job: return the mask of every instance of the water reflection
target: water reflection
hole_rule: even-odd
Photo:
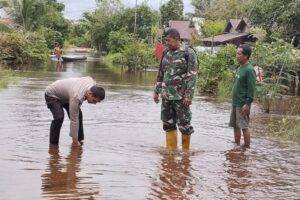
[[[62,72],[63,70],[63,63],[58,61],[56,63],[55,71],[58,72]]]
[[[84,187],[82,183],[85,177],[78,177],[77,175],[80,171],[80,166],[81,158],[83,150],[81,147],[77,148],[71,148],[70,152],[67,158],[63,159],[60,155],[59,149],[57,145],[50,145],[49,150],[50,155],[49,160],[48,167],[45,174],[42,175],[42,183],[43,197],[49,199],[58,199],[59,196],[61,200],[62,199],[95,199],[95,195],[99,192],[90,191],[92,187],[90,186],[91,182],[88,184]]]
[[[240,149],[227,150],[232,148],[232,130],[228,128],[226,123],[230,107],[229,103],[221,104],[210,98],[197,96],[193,105],[194,109],[195,128],[200,134],[193,135],[193,147],[203,150],[200,154],[194,153],[187,155],[180,152],[175,152],[171,155],[163,150],[160,152],[151,150],[163,145],[164,141],[160,134],[161,126],[159,119],[159,107],[150,101],[156,72],[144,72],[128,73],[117,67],[113,68],[108,67],[98,61],[82,63],[74,62],[63,63],[63,72],[55,72],[55,63],[51,63],[46,66],[41,66],[34,71],[29,70],[22,74],[23,80],[18,84],[10,86],[0,92],[0,128],[0,150],[2,155],[0,169],[0,199],[98,199],[103,200],[178,199],[187,199],[191,200],[208,199],[299,199],[300,189],[300,149],[298,144],[275,140],[265,135],[269,133],[265,129],[271,116],[258,113],[253,117],[253,147],[245,152]],[[48,143],[49,116],[43,97],[45,87],[55,80],[70,77],[91,76],[108,90],[108,99],[99,110],[88,106],[83,108],[86,112],[92,114],[85,118],[86,130],[92,139],[83,147],[84,151],[77,149],[68,149],[69,141],[58,148],[49,148],[49,155],[45,147]],[[26,178],[30,176],[30,185]],[[69,126],[65,124],[66,132]],[[68,133],[63,135],[68,138]]]
[[[153,182],[151,188],[151,192],[147,199],[191,199],[195,198],[194,185],[192,176],[190,171],[191,169],[191,162],[189,153],[179,152],[175,152],[161,151],[161,162],[160,162],[158,178]]]
[[[229,193],[229,196],[234,199],[248,199],[247,194],[251,188],[251,174],[249,170],[249,162],[248,157],[246,153],[247,151],[243,148],[238,148],[236,149],[232,149],[226,152],[225,154],[227,162],[225,165],[226,169],[226,176],[227,176],[226,180]]]

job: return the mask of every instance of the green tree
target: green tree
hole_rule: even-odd
[[[62,11],[64,10],[64,4],[56,2],[58,0],[13,0],[13,5],[15,9],[15,16],[17,23],[21,25],[25,31],[35,31],[43,26],[59,32],[65,37],[68,35],[70,22],[64,18]]]
[[[113,30],[112,21],[112,16],[106,15],[106,13],[103,13],[99,11],[98,11],[94,13],[88,13],[84,14],[84,16],[89,23],[91,39],[92,44],[97,50],[102,51],[106,51],[108,50],[107,43],[108,45],[109,33]]]
[[[195,15],[200,17],[204,17],[204,14],[207,8],[209,8],[211,5],[213,0],[192,0],[191,3],[193,7],[194,5],[195,10],[194,8],[195,12]]]
[[[244,17],[244,6],[245,8],[247,2],[252,1],[250,0],[192,0],[192,5],[194,6],[196,15],[204,18],[207,20],[224,20],[229,21],[227,20],[235,18],[239,19],[243,17]]]
[[[184,6],[182,0],[169,0],[168,2],[164,4],[160,7],[161,19],[161,24],[167,26],[170,19],[171,20],[182,20],[184,19],[183,14]]]
[[[25,31],[32,31],[37,29],[37,27],[43,23],[45,11],[46,11],[46,7],[45,3],[41,0],[14,0],[14,2],[15,14],[17,23],[21,25]]]
[[[0,0],[0,8],[3,7],[12,7],[13,5],[13,4],[12,0]]]
[[[96,6],[98,11],[101,10],[106,12],[106,14],[110,14],[111,15],[115,13],[116,12],[117,12],[124,7],[124,5],[121,0],[95,0],[96,2]]]
[[[126,10],[122,4],[118,6],[118,1],[113,3],[109,1],[99,1],[96,12],[92,13],[85,13],[84,16],[85,20],[89,25],[91,38],[93,46],[97,49],[104,51],[108,51],[108,44],[109,36],[110,32],[114,31],[118,31],[122,29],[129,33],[134,33],[135,9],[136,9],[137,13],[137,18],[136,35],[140,38],[145,39],[149,36],[151,36],[151,29],[153,24],[157,24],[158,18],[158,13],[150,9],[150,7],[145,4],[140,5],[137,8],[126,8]]]
[[[151,60],[154,60],[154,53],[153,48],[149,48],[149,46],[144,42],[140,40],[136,39],[131,44],[127,45],[123,52],[122,51],[123,61],[126,66],[127,66],[129,71],[133,71],[141,67],[145,66],[150,63],[151,63]]]
[[[201,31],[204,36],[207,37],[211,36],[212,37],[211,50],[211,54],[213,53],[214,41],[214,36],[218,35],[224,32],[225,22],[224,20],[219,20],[213,21],[207,20],[202,24],[201,29]]]
[[[215,55],[200,54],[200,59],[201,72],[200,70],[201,75],[199,81],[199,87],[201,92],[205,93],[218,94],[220,86],[228,86],[224,89],[223,87],[223,94],[229,94],[230,90],[232,77],[231,72],[232,68],[235,63],[236,46],[231,44],[227,44],[229,45],[223,46]],[[224,92],[225,89],[228,92]]]
[[[71,25],[71,29],[68,41],[70,43],[80,47],[91,47],[91,42],[90,27],[88,22],[82,20],[78,23],[74,23]]]
[[[65,8],[64,4],[56,2],[58,1],[56,0],[46,0],[46,12],[44,21],[42,25],[48,28],[50,28],[54,31],[60,32],[62,34],[63,38],[67,38],[70,32],[70,28],[71,24],[69,20],[68,20],[64,17],[63,12]]]
[[[4,23],[0,22],[0,32],[11,32],[12,31],[12,27],[11,27]]]
[[[96,3],[97,3],[97,7],[95,12],[91,13],[84,13],[84,19],[88,24],[90,32],[91,40],[93,46],[98,50],[103,51],[107,51],[108,49],[108,45],[107,47],[109,37],[109,33],[114,30],[118,30],[115,27],[115,19],[114,19],[117,14],[121,12],[124,6],[120,0],[97,0]]]
[[[55,45],[55,43],[63,44],[64,40],[62,33],[58,31],[56,31],[50,28],[42,27],[37,30],[37,31],[40,35],[44,36],[46,42],[49,49],[54,49]]]
[[[127,45],[131,44],[136,38],[131,34],[125,31],[127,30],[124,29],[122,29],[118,31],[113,31],[109,33],[109,36],[108,47],[110,51],[110,53],[118,53],[123,51]]]
[[[31,63],[42,62],[46,61],[49,55],[49,50],[47,46],[46,42],[43,36],[37,33],[30,33],[24,34],[20,32],[13,32],[11,33],[1,33],[0,42],[0,59],[7,60],[14,60],[14,63],[19,64],[24,64]]]
[[[122,28],[126,28],[129,33],[134,33],[135,15],[135,11],[137,16],[136,25],[136,30],[135,32],[139,37],[144,39],[151,34],[151,27],[159,21],[159,16],[157,11],[152,11],[150,7],[145,4],[141,4],[143,5],[140,5],[135,8],[127,8],[123,10],[115,16],[114,21],[115,19],[115,29]]]
[[[278,0],[270,0],[266,1],[262,0],[253,0],[247,7],[246,9],[249,19],[256,25],[261,27],[267,31],[269,35],[275,33],[287,41],[291,41],[292,37],[300,37],[300,32],[299,34],[300,26],[300,11],[299,13],[300,7],[300,0],[288,0],[284,1]]]
[[[151,43],[153,47],[155,43],[159,41],[159,26],[158,21],[156,24],[152,25],[151,30]]]
[[[202,34],[206,37],[214,36],[220,34],[222,34],[224,32],[224,28],[226,23],[224,20],[215,20],[217,21],[206,20],[201,26],[201,30]]]

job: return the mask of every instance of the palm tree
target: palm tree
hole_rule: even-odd
[[[13,4],[12,0],[0,0],[0,7],[12,7],[13,5]]]
[[[15,16],[17,23],[18,23],[22,26],[25,31],[30,31],[36,27],[39,22],[39,21],[43,20],[43,17],[42,17],[45,12],[45,3],[41,0],[12,0],[14,9],[15,9]]]

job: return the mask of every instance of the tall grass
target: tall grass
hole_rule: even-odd
[[[280,119],[273,122],[269,125],[269,132],[273,135],[284,139],[291,140],[295,141],[300,142],[300,122],[293,119],[289,119],[288,117],[284,117]]]
[[[0,91],[3,88],[7,87],[9,84],[15,82],[16,80],[14,76],[14,74],[12,70],[6,69],[5,68],[0,66]]]
[[[231,92],[233,84],[233,77],[230,71],[225,71],[223,75],[223,77],[219,83],[218,82],[217,95],[219,97],[226,98],[230,98],[231,96]]]

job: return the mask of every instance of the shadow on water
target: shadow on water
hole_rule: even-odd
[[[192,199],[198,197],[195,195],[194,186],[196,184],[193,179],[193,175],[191,173],[191,157],[190,159],[191,154],[186,152],[180,152],[178,151],[174,152],[170,152],[165,150],[161,150],[160,152],[161,159],[158,168],[158,176],[152,182],[151,187],[151,191],[147,198],[148,199]]]
[[[82,158],[83,148],[73,148],[71,147],[69,155],[64,159],[60,154],[58,145],[50,145],[49,150],[49,162],[45,174],[42,175],[42,188],[43,194],[42,194],[45,199],[55,199],[58,197],[62,199],[94,199],[96,195],[100,193],[97,190],[97,183],[90,182],[91,177],[80,177],[79,174],[81,169],[80,164]]]
[[[225,179],[228,187],[229,195],[232,199],[247,199],[247,194],[251,188],[252,183],[251,182],[251,173],[248,169],[249,165],[249,159],[246,154],[246,150],[242,148],[235,148],[225,152],[226,161],[224,165],[226,173],[225,175],[226,177]]]

